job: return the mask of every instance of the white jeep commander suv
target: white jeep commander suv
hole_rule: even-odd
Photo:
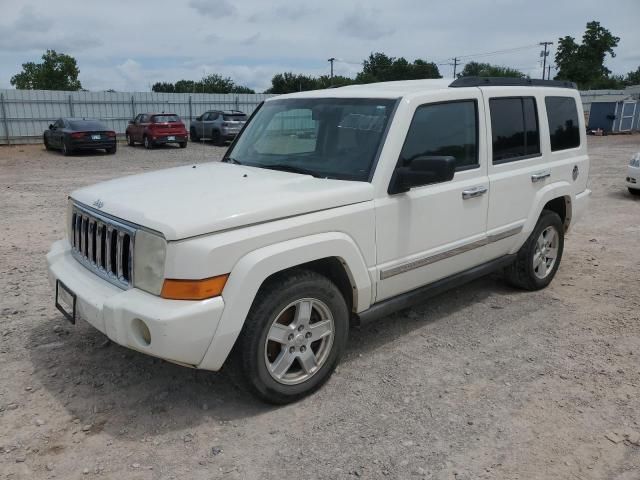
[[[364,322],[423,300],[436,293],[501,268],[509,282],[528,291],[546,287],[555,275],[561,261],[565,235],[587,205],[589,162],[581,102],[573,83],[468,77],[450,83],[440,80],[409,81],[353,86],[279,96],[265,101],[254,113],[221,162],[186,166],[113,180],[72,192],[68,202],[67,238],[54,244],[47,258],[57,306],[73,323],[80,316],[120,345],[190,367],[218,371],[226,361],[253,392],[271,403],[289,403],[317,389],[330,377],[346,347],[350,323]]]

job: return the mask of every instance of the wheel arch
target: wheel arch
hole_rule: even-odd
[[[232,348],[243,326],[250,308],[260,288],[276,275],[285,274],[288,270],[307,268],[322,274],[334,281],[347,300],[352,311],[362,311],[370,306],[372,286],[367,267],[361,252],[352,238],[342,232],[331,232],[299,238],[264,247],[249,253],[240,259],[234,267],[225,286],[222,296],[225,303],[225,308],[210,345],[202,361],[198,367],[210,370],[219,370]]]
[[[522,231],[527,234],[533,230],[541,214],[544,209],[552,210],[558,214],[563,222],[565,231],[568,231],[572,217],[573,194],[571,184],[563,181],[554,183],[546,186],[537,192],[535,200],[533,203],[532,209]]]

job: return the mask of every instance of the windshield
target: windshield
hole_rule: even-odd
[[[246,121],[248,117],[244,114],[224,114],[223,116],[223,120],[226,121]]]
[[[162,123],[175,122],[179,122],[180,120],[178,116],[176,115],[156,115],[152,117],[151,121],[154,123]]]
[[[394,99],[351,99],[305,98],[301,99],[285,99],[266,102],[249,123],[227,156],[232,162],[251,166],[276,169],[309,174],[319,177],[348,180],[369,181],[374,162],[385,131],[396,102]]]
[[[87,120],[83,120],[79,121],[69,121],[69,125],[71,129],[81,131],[79,130],[98,131],[103,131],[107,129],[103,124],[97,121]]]

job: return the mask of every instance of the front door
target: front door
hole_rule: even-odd
[[[412,120],[402,147],[398,164],[402,167],[418,156],[455,156],[457,167],[453,180],[414,188],[405,193],[390,195],[376,201],[377,274],[379,279],[375,301],[379,301],[433,282],[485,262],[486,226],[489,192],[486,151],[486,132],[483,121],[484,111],[480,90],[460,99],[456,92],[445,92],[429,99],[429,103],[414,102]]]

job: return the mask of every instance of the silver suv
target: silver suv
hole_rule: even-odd
[[[215,144],[221,144],[226,141],[234,139],[246,122],[248,117],[244,112],[236,110],[224,111],[212,110],[204,113],[191,122],[190,131],[190,138],[194,141],[199,141],[202,139],[209,139]]]

